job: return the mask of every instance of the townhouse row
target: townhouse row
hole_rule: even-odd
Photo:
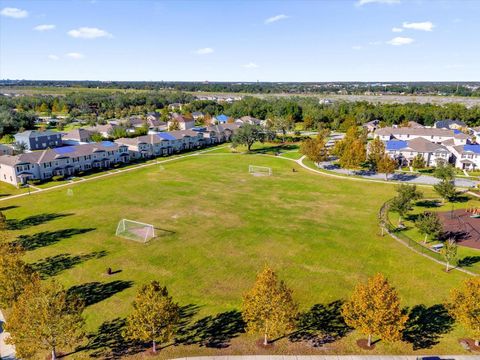
[[[184,130],[165,132],[132,138],[121,138],[114,142],[108,141],[66,146],[43,150],[28,152],[17,155],[6,155],[0,156],[0,181],[17,186],[25,184],[30,180],[48,180],[55,176],[72,176],[80,172],[96,169],[107,169],[116,164],[127,163],[133,159],[139,159],[165,156],[187,150],[197,149],[207,146],[218,144],[229,140],[238,126],[234,124],[225,124],[191,130]]]
[[[433,167],[441,164],[451,164],[460,169],[470,171],[480,168],[480,145],[473,142],[473,137],[462,132],[456,129],[452,130],[448,129],[430,128],[401,128],[387,127],[375,130],[375,136],[384,141],[387,154],[396,160],[403,166],[410,166],[416,156],[421,156],[428,167]]]

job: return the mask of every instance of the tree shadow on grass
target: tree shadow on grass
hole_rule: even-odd
[[[176,344],[183,344],[187,345],[196,344],[202,347],[216,348],[219,349],[229,347],[231,339],[244,332],[245,325],[240,312],[236,310],[232,310],[212,316],[207,316],[198,320],[183,330],[182,335],[176,338]]]
[[[441,202],[437,200],[418,200],[415,205],[420,207],[429,208],[434,208],[439,207],[441,206]]]
[[[97,259],[105,256],[108,253],[105,251],[100,251],[98,252],[93,252],[88,254],[80,255],[61,254],[45,258],[31,264],[30,265],[33,270],[39,273],[41,278],[45,279],[49,277],[57,275],[63,271],[70,269],[79,264],[85,261],[92,259]]]
[[[149,346],[141,342],[130,340],[123,335],[126,323],[126,319],[121,318],[117,318],[110,321],[106,321],[101,325],[96,333],[89,334],[87,335],[88,343],[87,345],[77,350],[78,351],[86,350],[93,351],[90,355],[90,357],[105,359],[119,359],[123,357],[136,354],[145,350]]]
[[[95,304],[108,298],[126,289],[130,288],[134,283],[131,281],[116,280],[108,283],[92,282],[74,286],[70,288],[67,292],[69,296],[74,296],[78,298],[83,302],[85,306],[89,306]]]
[[[477,263],[480,262],[480,256],[466,256],[458,261],[457,265],[460,267],[467,267],[472,266]]]
[[[290,335],[289,338],[292,342],[307,342],[313,347],[320,347],[335,341],[345,336],[345,335],[352,330],[346,324],[341,314],[342,301],[338,300],[327,304],[316,304],[309,310],[301,314],[299,318],[298,325],[299,330]]]
[[[11,205],[9,206],[1,207],[0,210],[1,212],[6,211],[12,209],[18,208],[19,207],[15,205]]]
[[[47,231],[34,234],[30,235],[20,235],[14,242],[15,245],[19,245],[24,249],[28,251],[53,244],[63,239],[69,238],[75,235],[83,234],[92,231],[96,228],[85,228],[81,229],[73,228],[68,228],[70,229],[65,229],[51,232]]]
[[[68,213],[42,213],[44,214],[34,215],[21,220],[13,219],[7,219],[7,226],[9,230],[20,230],[24,229],[28,227],[40,225],[58,218],[69,216],[74,214]]]
[[[438,304],[428,307],[422,304],[423,305],[417,305],[410,309],[409,313],[409,317],[407,321],[405,330],[403,332],[403,340],[412,344],[414,350],[425,349],[430,348],[439,343],[440,335],[447,333],[452,329],[454,322],[453,318],[448,313],[444,305]]]

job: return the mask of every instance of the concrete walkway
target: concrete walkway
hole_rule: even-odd
[[[13,345],[9,345],[5,344],[5,340],[9,335],[9,334],[3,331],[3,325],[5,321],[5,319],[2,312],[0,310],[0,359],[5,360],[11,360],[15,359],[15,348]]]
[[[444,355],[412,356],[390,355],[314,355],[310,356],[290,355],[246,355],[244,356],[237,355],[233,356],[208,356],[190,357],[171,359],[174,360],[469,360],[480,359],[480,355]]]

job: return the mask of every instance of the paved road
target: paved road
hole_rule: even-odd
[[[324,162],[319,164],[319,168],[340,174],[347,175],[353,175],[362,177],[366,179],[379,180],[385,180],[385,174],[371,172],[369,171],[354,171],[340,168],[339,166],[335,165],[331,162]],[[389,181],[403,182],[417,184],[421,184],[432,185],[437,184],[440,180],[432,176],[412,173],[396,173],[389,176]],[[475,180],[464,179],[462,178],[458,178],[454,180],[457,187],[475,187],[479,182]]]
[[[432,355],[421,357],[423,356],[411,356],[367,355],[323,355],[301,356],[294,355],[286,356],[264,355],[248,355],[244,356],[209,356],[191,357],[172,359],[175,360],[469,360],[480,359],[480,355],[453,355],[441,356]]]

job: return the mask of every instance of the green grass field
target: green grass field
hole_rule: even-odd
[[[232,154],[219,150],[205,155],[193,156],[88,182],[78,182],[71,186],[75,195],[67,196],[67,187],[1,202],[0,207],[12,224],[12,236],[18,238],[28,249],[26,259],[47,277],[55,277],[67,287],[83,295],[87,303],[86,314],[88,330],[94,333],[103,323],[108,340],[114,338],[112,320],[127,316],[137,288],[152,279],[168,286],[171,293],[180,304],[195,309],[191,321],[202,320],[214,328],[226,318],[224,326],[231,326],[230,311],[240,310],[242,295],[254,281],[256,272],[266,263],[270,264],[293,290],[302,311],[306,311],[316,304],[326,305],[346,298],[357,283],[378,272],[383,272],[397,288],[405,306],[425,305],[427,314],[432,305],[443,303],[452,288],[468,276],[454,270],[446,275],[441,266],[413,253],[407,248],[388,237],[379,236],[377,213],[381,205],[395,193],[392,185],[338,179],[312,173],[289,160],[257,154]],[[362,353],[354,342],[362,335],[352,332],[327,345],[324,350],[311,347],[305,342],[278,341],[271,350],[258,350],[255,345],[256,337],[242,335],[226,341],[230,346],[220,349],[195,344],[166,347],[159,356],[168,358],[190,355],[269,353],[289,354]],[[456,340],[465,334],[460,327],[421,328],[433,332],[434,345],[415,350],[411,342],[390,344],[379,342],[373,353],[463,353]],[[147,245],[115,237],[117,222],[123,218],[154,224],[160,236]],[[273,167],[272,177],[255,177],[248,174],[248,164]],[[79,358],[100,349],[76,353]],[[118,272],[111,276],[105,275],[108,267]]]

